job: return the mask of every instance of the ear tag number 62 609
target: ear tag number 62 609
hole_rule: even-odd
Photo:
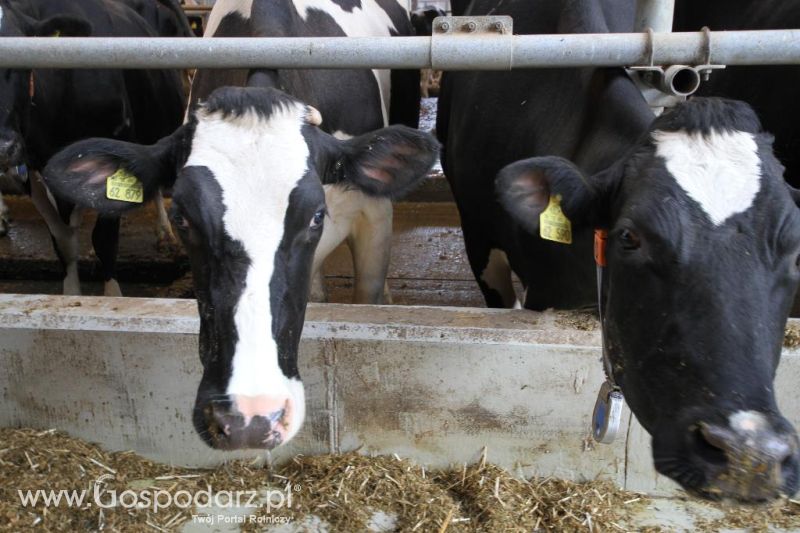
[[[608,444],[614,441],[616,437],[620,427],[622,411],[624,400],[622,393],[614,388],[612,384],[607,381],[601,386],[594,409],[592,420],[592,432],[594,440],[600,443]]]

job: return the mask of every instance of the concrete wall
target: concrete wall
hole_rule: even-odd
[[[277,459],[296,453],[334,452],[362,447],[371,452],[408,456],[434,467],[476,460],[486,445],[489,460],[520,473],[587,479],[605,476],[628,488],[664,494],[674,490],[674,484],[654,473],[647,434],[626,414],[622,437],[613,445],[594,445],[589,437],[589,424],[595,396],[602,379],[599,332],[594,321],[574,320],[557,313],[480,309],[310,305],[301,350],[301,371],[306,387],[308,414],[304,429],[290,445],[273,453]],[[186,465],[208,465],[232,456],[207,449],[194,434],[190,414],[201,372],[197,351],[197,319],[194,301],[0,295],[0,426],[54,427],[114,450],[132,449],[155,460]],[[793,392],[800,376],[800,350],[786,350],[777,383],[782,409],[796,425],[800,422],[800,399]]]

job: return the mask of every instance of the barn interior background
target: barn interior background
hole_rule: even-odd
[[[554,476],[571,480],[609,479],[622,487],[660,497],[678,496],[677,485],[653,472],[649,437],[626,409],[621,439],[614,446],[595,446],[590,439],[591,408],[602,379],[599,326],[592,314],[560,312],[535,313],[485,309],[466,258],[458,214],[440,170],[409,198],[396,205],[389,285],[396,307],[363,308],[348,305],[352,290],[352,261],[346,248],[336,250],[325,267],[329,304],[310,305],[301,346],[301,371],[308,386],[308,418],[302,433],[292,444],[273,453],[275,461],[301,453],[339,453],[365,445],[370,452],[408,457],[435,468],[477,461],[488,447],[489,460],[521,476]],[[44,297],[60,291],[60,266],[52,252],[49,236],[27,198],[10,196],[6,200],[14,216],[11,231],[0,246],[0,316],[0,386],[4,400],[0,409],[0,427],[57,427],[111,450],[132,450],[155,461],[192,467],[215,465],[230,455],[208,451],[195,435],[184,403],[195,394],[201,371],[197,362],[197,321],[188,264],[181,250],[160,247],[153,229],[156,215],[151,206],[124,218],[118,268],[124,294],[148,300]],[[800,379],[799,323],[793,320],[777,381],[781,406],[795,424],[800,423],[800,397],[792,393]],[[80,266],[89,294],[102,291],[90,245],[89,224],[84,224]],[[684,526],[706,511],[676,509],[677,504],[662,503],[674,516],[668,518],[651,510],[643,523],[654,524],[673,519]],[[423,103],[421,128],[434,129],[435,99]],[[447,0],[410,0],[408,7],[449,9]],[[493,372],[475,372],[491,359]],[[214,0],[195,0],[196,5],[211,6]]]

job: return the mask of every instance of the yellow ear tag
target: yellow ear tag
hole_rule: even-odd
[[[544,239],[557,242],[564,244],[572,244],[571,222],[563,213],[560,205],[561,199],[561,195],[551,195],[549,201],[547,208],[540,214],[540,236]]]
[[[116,172],[107,178],[106,187],[106,195],[108,199],[116,200],[133,203],[143,203],[144,197],[143,185],[135,176],[121,166]]]

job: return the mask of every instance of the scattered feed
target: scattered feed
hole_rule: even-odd
[[[795,348],[800,346],[800,327],[793,325],[787,325],[785,329],[784,347],[791,348]]]
[[[191,470],[153,463],[130,452],[108,452],[54,430],[0,429],[0,466],[4,475],[0,495],[0,529],[7,531],[43,530],[52,531],[177,531],[205,516],[215,517],[221,508],[207,505],[209,498],[199,498],[200,507],[186,506],[178,494],[212,494],[213,503],[227,504],[234,496],[245,509],[236,521],[237,510],[224,510],[243,531],[263,531],[276,515],[292,522],[294,528],[279,531],[398,531],[443,532],[626,531],[626,516],[651,503],[645,496],[620,490],[608,482],[575,483],[556,479],[521,480],[486,462],[486,453],[478,464],[447,471],[431,471],[399,457],[370,457],[354,453],[310,457],[298,456],[275,470],[264,466],[262,461],[234,461],[213,470]],[[747,525],[773,524],[784,527],[800,527],[800,504],[789,501],[756,511],[750,508],[731,510],[727,519]],[[81,506],[22,506],[18,490],[87,490]],[[157,493],[168,494],[174,505],[157,509],[142,496],[148,492],[154,500],[166,503]],[[103,504],[108,506],[115,498],[127,506],[102,509],[94,502],[98,493]],[[722,527],[722,522],[702,524],[708,531]],[[132,507],[134,492],[142,508]],[[249,508],[251,493],[260,498]],[[290,493],[291,506],[285,504]]]
[[[777,528],[790,531],[797,531],[800,526],[800,501],[790,499],[779,501],[762,507],[744,506],[723,506],[724,518],[706,521],[700,520],[695,524],[698,531],[703,532],[715,532],[725,529],[739,529],[746,530],[751,533],[765,533],[773,531]]]
[[[598,330],[600,326],[599,322],[599,318],[595,309],[590,309],[586,310],[556,311],[556,317],[555,321],[558,326],[563,328],[574,329],[582,331],[593,331]]]

